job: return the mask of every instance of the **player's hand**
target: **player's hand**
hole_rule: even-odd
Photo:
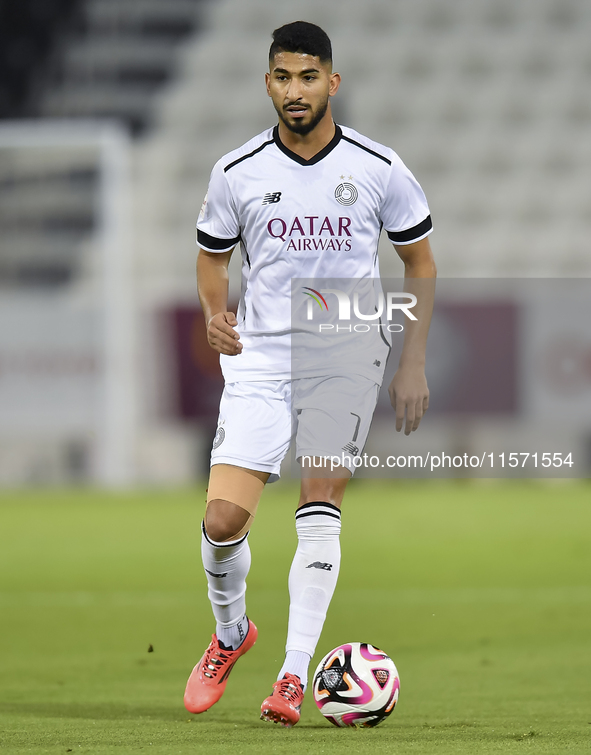
[[[207,323],[207,336],[210,346],[215,350],[221,354],[232,356],[240,354],[243,347],[239,340],[240,336],[234,328],[237,324],[237,320],[235,314],[231,312],[221,312],[212,316]]]
[[[391,403],[396,412],[396,429],[399,433],[405,424],[404,430],[405,435],[409,435],[412,431],[416,431],[423,416],[429,406],[429,392],[423,366],[400,366],[397,371],[389,387],[389,392]]]

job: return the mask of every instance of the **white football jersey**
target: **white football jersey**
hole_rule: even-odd
[[[348,127],[338,127],[331,142],[310,160],[305,160],[281,143],[276,125],[220,159],[213,168],[208,190],[197,224],[197,245],[209,252],[227,252],[240,242],[242,257],[242,285],[237,317],[243,351],[239,356],[221,356],[222,369],[226,382],[292,378],[292,280],[297,279],[317,280],[379,278],[377,249],[382,226],[394,244],[410,244],[430,234],[432,225],[426,198],[419,184],[394,151],[363,136]],[[353,370],[380,383],[388,351],[388,338],[374,328],[375,348],[367,347],[364,357],[354,359]],[[331,374],[337,369],[335,360],[323,359],[305,373],[309,376]],[[310,290],[318,290],[311,282]]]

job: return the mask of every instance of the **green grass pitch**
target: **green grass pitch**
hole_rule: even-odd
[[[324,721],[308,693],[299,725],[288,731],[258,720],[259,704],[269,692],[282,659],[287,617],[287,574],[295,546],[293,514],[297,491],[290,482],[268,487],[250,538],[254,564],[249,579],[248,608],[260,631],[258,644],[236,665],[223,700],[199,718],[185,712],[181,699],[188,674],[207,644],[213,627],[199,556],[199,529],[204,490],[115,494],[84,490],[3,493],[0,497],[0,751],[9,753],[232,753],[416,753],[421,755],[457,753],[591,753],[591,484],[392,482],[354,481],[343,506],[343,562],[338,586],[312,668],[330,648],[345,641],[368,641],[389,652],[402,675],[400,704],[388,720],[373,730],[339,730]]]

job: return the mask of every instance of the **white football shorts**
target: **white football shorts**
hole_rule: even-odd
[[[364,376],[353,375],[227,383],[222,394],[218,424],[211,455],[211,464],[227,464],[270,473],[269,483],[279,479],[280,465],[295,437],[296,458],[338,456],[353,475],[354,469],[353,458],[361,454],[367,438],[378,397],[379,385]]]

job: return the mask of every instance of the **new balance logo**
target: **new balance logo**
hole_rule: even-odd
[[[349,443],[344,446],[343,445],[343,450],[348,452],[354,456],[357,456],[359,453],[359,448],[355,445],[353,443]]]
[[[308,568],[313,568],[320,569],[328,571],[332,571],[332,564],[319,562],[320,561],[316,561],[305,567]]]
[[[274,204],[279,202],[281,198],[282,192],[275,192],[273,193],[269,193],[265,194],[262,203],[262,205]]]
[[[379,367],[381,366],[381,361],[376,359],[375,361],[374,359],[373,365]]]
[[[207,569],[204,569],[207,573],[213,577],[218,578],[223,578],[227,576],[227,573],[225,573],[217,574],[212,572]]]

